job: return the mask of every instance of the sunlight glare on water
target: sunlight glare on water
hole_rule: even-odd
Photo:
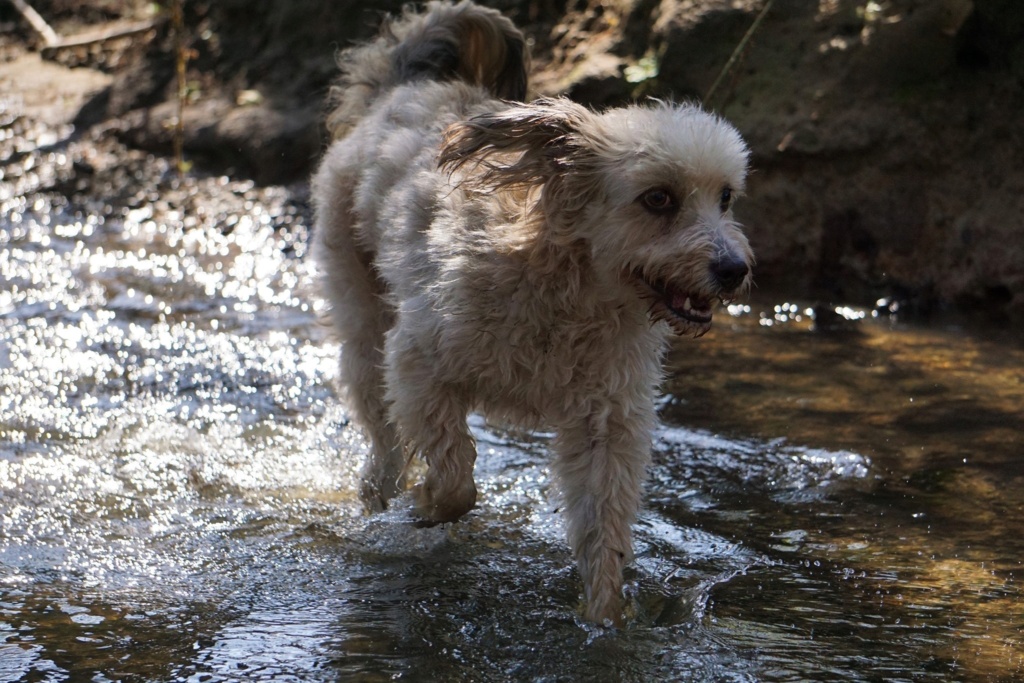
[[[885,326],[866,315],[848,319],[862,330],[850,336],[815,334],[807,306],[737,306],[705,341],[678,346],[668,387],[627,579],[631,625],[618,633],[582,623],[579,579],[566,544],[547,456],[549,434],[514,434],[474,416],[479,506],[459,524],[422,530],[411,523],[408,495],[380,516],[364,517],[354,492],[365,445],[332,390],[338,351],[321,322],[307,249],[309,216],[301,188],[264,188],[220,178],[174,180],[165,176],[120,204],[85,197],[69,202],[4,185],[0,245],[0,680],[420,680],[892,680],[1004,680],[1021,675],[1020,539],[1021,475],[1011,467],[1017,431],[1007,408],[1022,395],[1019,350]],[[935,429],[967,409],[974,418],[965,437]],[[987,370],[980,375],[962,359],[967,353]]]

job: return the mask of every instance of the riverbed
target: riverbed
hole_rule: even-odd
[[[595,628],[580,621],[581,587],[566,543],[549,470],[548,435],[509,432],[474,417],[479,505],[461,522],[427,530],[412,525],[403,499],[388,513],[367,517],[354,494],[366,445],[335,393],[338,348],[325,327],[309,258],[310,215],[306,185],[261,187],[245,180],[196,172],[180,176],[166,159],[77,140],[19,117],[9,117],[0,194],[0,681],[458,680],[463,681],[1003,681],[1024,679],[1024,606],[1020,585],[1024,552],[1024,348],[1011,334],[952,317],[928,323],[904,319],[895,300],[862,307],[761,295],[718,312],[711,334],[674,345],[627,585],[631,619],[622,631]]]

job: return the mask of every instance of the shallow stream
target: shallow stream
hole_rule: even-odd
[[[945,323],[922,327],[867,310],[757,301],[721,313],[711,334],[675,349],[628,584],[635,616],[619,633],[579,622],[580,591],[551,488],[545,435],[510,434],[477,421],[479,506],[461,524],[415,529],[401,510],[365,517],[354,496],[356,471],[365,446],[332,390],[338,350],[320,323],[306,252],[309,218],[302,187],[261,188],[220,177],[177,179],[159,158],[126,163],[116,201],[78,184],[84,151],[59,150],[12,157],[0,182],[0,681],[385,681],[997,681],[1024,680],[1024,463],[1024,351],[1017,340]]]

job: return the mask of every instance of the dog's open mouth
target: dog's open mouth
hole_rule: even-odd
[[[677,288],[670,283],[645,277],[642,272],[636,271],[634,276],[644,298],[653,301],[649,312],[653,320],[666,320],[677,335],[687,335],[702,336],[710,329],[713,317],[711,301],[703,295]]]

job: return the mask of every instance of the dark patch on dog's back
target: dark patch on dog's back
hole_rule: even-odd
[[[528,54],[523,36],[512,27],[504,27],[490,17],[467,12],[456,17],[454,25],[440,25],[427,28],[419,40],[398,43],[392,53],[392,64],[396,82],[402,83],[417,80],[449,80],[458,79],[484,87],[503,100],[524,101],[527,93],[527,72]]]
[[[428,3],[425,14],[417,14],[409,8],[401,17],[386,21],[378,39],[345,50],[338,56],[343,75],[338,84],[332,88],[330,102],[332,109],[325,124],[333,139],[341,139],[355,126],[381,94],[404,83],[428,80],[439,81],[462,81],[485,88],[496,98],[513,101],[524,101],[527,96],[527,80],[529,53],[525,38],[512,22],[496,10],[482,7],[466,0],[456,3],[436,0]]]
[[[401,44],[393,51],[393,67],[396,79],[400,83],[418,80],[449,80],[455,78],[459,62],[459,46],[446,39],[437,39],[409,44]]]

